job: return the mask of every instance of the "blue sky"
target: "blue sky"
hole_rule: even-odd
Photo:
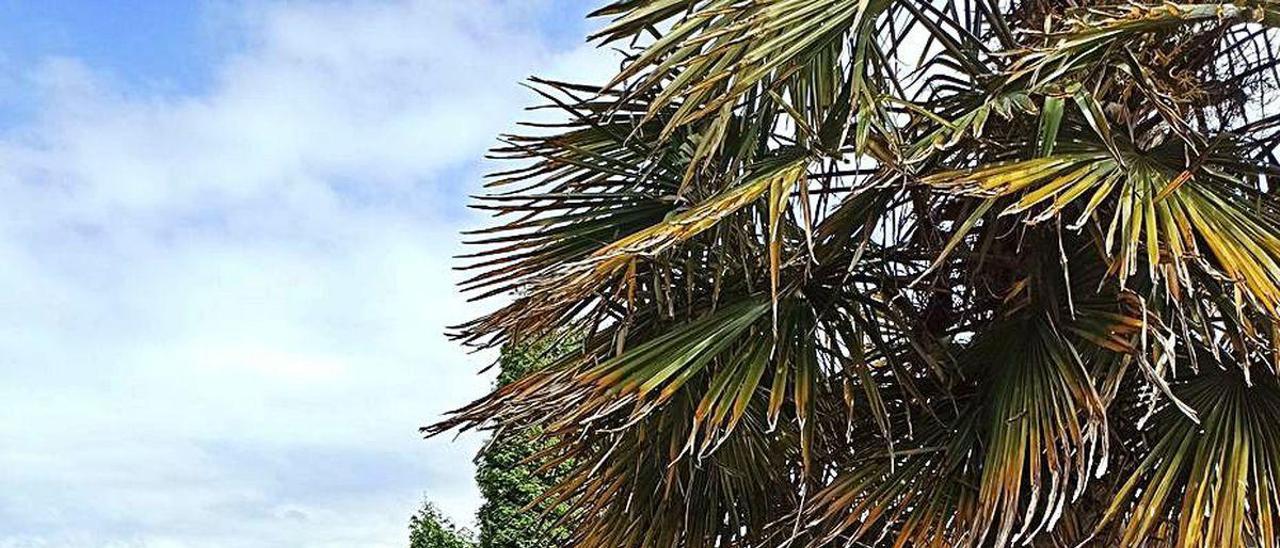
[[[228,21],[216,16],[217,5],[192,2],[160,2],[136,0],[109,3],[96,1],[36,2],[21,0],[0,0],[0,28],[12,30],[0,35],[0,60],[7,76],[4,100],[6,122],[13,123],[15,114],[29,114],[40,98],[20,84],[23,72],[51,57],[73,57],[103,73],[127,83],[126,93],[192,93],[202,91],[209,81],[218,58],[243,47],[243,33],[226,32]]]
[[[462,207],[478,186],[482,153],[532,99],[515,82],[533,73],[599,81],[617,62],[584,44],[586,1],[521,0],[122,2],[0,0],[0,140],[0,364],[0,547],[404,546],[406,518],[425,494],[462,522],[478,505],[469,458],[481,439],[420,441],[414,429],[484,391],[489,381],[475,374],[492,356],[467,354],[442,337],[444,328],[484,311],[454,293],[457,231],[480,222]]]

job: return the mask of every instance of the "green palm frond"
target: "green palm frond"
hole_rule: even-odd
[[[1191,286],[1189,264],[1208,266],[1209,271],[1239,283],[1238,291],[1248,295],[1250,302],[1265,314],[1280,318],[1280,225],[1274,215],[1251,212],[1248,203],[1241,203],[1233,188],[1221,189],[1225,180],[1229,186],[1235,181],[1225,172],[1206,164],[1197,181],[1189,171],[1177,173],[1153,158],[1128,153],[1120,161],[1105,151],[1062,154],[957,172],[942,172],[922,179],[927,184],[976,196],[993,197],[1016,195],[1020,198],[1001,211],[1002,215],[1018,214],[1039,208],[1026,222],[1037,223],[1056,218],[1073,205],[1084,204],[1073,226],[1079,228],[1092,219],[1104,202],[1111,202],[1111,218],[1099,220],[1106,228],[1105,247],[1122,282],[1137,272],[1142,261],[1153,279],[1164,278],[1175,293],[1179,287]]]
[[[959,363],[975,380],[957,395],[960,401],[936,400],[936,415],[949,417],[944,423],[923,425],[913,446],[889,452],[875,449],[875,440],[864,440],[853,461],[810,504],[800,518],[818,525],[816,543],[890,541],[896,546],[1010,545],[1054,527],[1068,501],[1083,493],[1094,474],[1104,472],[1107,460],[1106,407],[1092,374],[1105,372],[1107,353],[1082,353],[1075,347],[1088,342],[1068,340],[1049,320],[1019,316],[1008,319],[959,357]],[[1103,358],[1099,363],[1086,362],[1085,355]],[[1075,329],[1090,329],[1083,323]]]
[[[1199,425],[1175,410],[1165,409],[1156,418],[1154,435],[1145,458],[1134,468],[1132,477],[1119,488],[1099,527],[1118,526],[1124,545],[1134,545],[1147,538],[1156,546],[1242,546],[1273,547],[1280,543],[1276,525],[1280,515],[1280,386],[1272,376],[1250,386],[1238,371],[1208,371],[1180,384],[1178,391],[1183,399],[1199,411]]]

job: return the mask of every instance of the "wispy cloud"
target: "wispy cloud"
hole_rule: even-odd
[[[458,228],[473,221],[459,206],[476,186],[478,156],[531,98],[513,84],[534,71],[590,77],[609,67],[586,48],[559,47],[546,26],[564,4],[520,1],[237,4],[235,16],[246,47],[219,62],[207,90],[195,95],[155,94],[117,84],[112,75],[73,57],[43,60],[25,83],[39,100],[32,120],[0,136],[0,399],[0,546],[403,546],[405,519],[424,490],[461,520],[474,508],[470,458],[478,439],[418,441],[414,428],[484,390],[488,381],[473,374],[488,357],[466,355],[442,337],[444,327],[479,312],[453,292],[451,262]]]

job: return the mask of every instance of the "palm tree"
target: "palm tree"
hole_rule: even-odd
[[[1280,517],[1280,204],[1274,185],[1280,175],[1277,38],[1280,2],[1255,0],[1224,4],[1116,3],[1078,0],[619,0],[594,14],[611,20],[593,39],[622,51],[621,71],[609,82],[587,85],[535,79],[532,86],[564,120],[534,125],[493,151],[513,167],[493,176],[477,207],[495,212],[499,223],[475,233],[466,289],[477,298],[510,293],[510,301],[455,331],[462,343],[485,347],[560,335],[583,338],[582,350],[453,413],[425,433],[474,428],[536,429],[557,442],[543,455],[575,471],[543,496],[573,508],[564,517],[577,546],[1140,546],[1277,546]]]

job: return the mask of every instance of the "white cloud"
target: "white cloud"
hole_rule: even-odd
[[[488,357],[467,355],[441,335],[446,327],[480,312],[454,293],[451,267],[459,225],[474,222],[460,207],[465,193],[476,190],[477,157],[530,99],[514,83],[533,72],[592,77],[611,68],[587,48],[557,50],[529,21],[557,10],[547,1],[424,1],[243,5],[238,15],[248,47],[220,64],[210,89],[193,96],[138,94],[74,58],[49,59],[28,83],[41,99],[35,120],[0,137],[0,366],[0,546],[403,546],[407,516],[424,491],[460,521],[475,509],[470,457],[479,439],[418,441],[415,428],[485,390],[488,381],[474,374]]]

